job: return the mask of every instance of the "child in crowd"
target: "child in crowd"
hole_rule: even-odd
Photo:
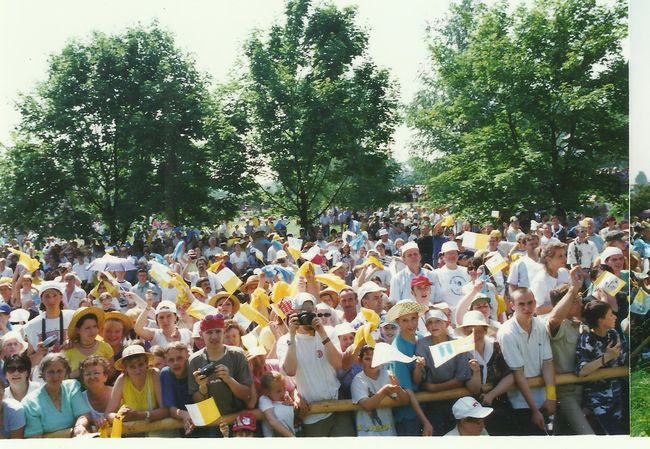
[[[262,431],[265,437],[277,436],[290,437],[294,437],[294,411],[293,402],[287,393],[284,376],[280,373],[276,371],[270,371],[263,374],[261,381],[262,395],[259,400],[259,408],[264,414],[266,419],[263,423]]]

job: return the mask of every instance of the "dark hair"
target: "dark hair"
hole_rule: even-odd
[[[261,378],[260,381],[261,390],[264,392],[268,392],[272,386],[275,382],[284,380],[283,376],[280,372],[272,370],[264,373]]]
[[[611,310],[611,306],[607,303],[602,301],[596,300],[592,300],[584,306],[583,313],[583,318],[587,324],[590,328],[594,328],[598,326],[598,321],[603,318],[604,318],[608,311]]]
[[[166,350],[162,346],[158,345],[153,345],[152,347],[151,345],[149,352],[155,356],[155,357],[159,357],[164,358]]]
[[[564,283],[558,285],[552,289],[551,289],[550,293],[550,297],[552,305],[554,306],[565,296],[568,291],[569,287],[569,283]]]
[[[374,348],[368,345],[364,345],[361,349],[359,353],[359,359],[362,359],[365,353],[369,352],[370,351],[374,351]]]
[[[22,367],[26,368],[28,372],[31,372],[32,365],[31,360],[28,355],[24,352],[20,354],[13,354],[9,356],[4,359],[3,374],[6,376],[9,367],[16,367],[20,368]]]
[[[89,314],[80,318],[77,322],[75,326],[76,330],[80,329],[83,324],[86,321],[90,319],[94,319],[98,325],[99,323],[98,317],[94,314]]]

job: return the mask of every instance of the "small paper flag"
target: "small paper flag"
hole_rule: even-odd
[[[473,333],[466,337],[437,344],[429,347],[434,363],[434,367],[438,367],[445,363],[458,354],[474,350],[475,346]]]
[[[338,292],[347,287],[348,287],[344,280],[337,276],[332,274],[324,274],[320,275],[316,275],[315,278],[317,281],[322,283],[330,287]]]
[[[500,215],[500,212],[497,210],[493,210],[491,213],[491,217],[493,218],[497,218],[498,219]]]
[[[625,285],[625,281],[624,281],[613,274],[607,271],[603,271],[598,277],[594,283],[594,287],[598,288],[612,296],[615,296]]]
[[[398,362],[409,363],[415,360],[415,356],[410,357],[402,353],[395,347],[387,343],[380,342],[375,345],[373,354],[372,365],[373,368],[383,364],[395,361]]]
[[[212,423],[221,417],[221,414],[213,397],[209,398],[196,404],[186,404],[186,408],[193,422],[197,426],[205,426]]]
[[[463,234],[462,247],[469,248],[477,250],[483,250],[488,248],[489,238],[488,234],[481,234],[470,232],[464,232]]]
[[[442,220],[441,225],[443,227],[450,227],[454,225],[454,219],[452,215],[448,215]]]
[[[240,306],[239,313],[249,320],[255,322],[262,327],[268,326],[268,319],[261,314],[256,310],[252,308],[250,304],[245,303]]]
[[[496,252],[495,254],[485,261],[485,264],[492,274],[495,274],[500,271],[504,269],[508,266],[507,262],[499,252]]]
[[[360,265],[364,266],[372,264],[381,270],[385,269],[384,265],[374,256],[370,255],[372,256],[368,256],[367,260]]]
[[[283,299],[283,298],[291,296],[291,289],[290,285],[282,281],[277,281],[274,286],[271,300],[273,303],[277,303]]]
[[[242,284],[242,282],[229,268],[225,267],[216,273],[217,278],[223,287],[228,293],[233,294]]]
[[[306,253],[301,253],[301,257],[306,260],[311,261],[317,256],[320,255],[320,249],[317,245],[313,245]]]
[[[297,239],[290,236],[287,240],[288,245],[287,250],[296,263],[298,261],[301,255],[301,250],[303,241],[301,239]]]
[[[253,247],[255,256],[260,262],[264,262],[264,254],[258,249]]]
[[[217,260],[207,268],[207,271],[214,272],[212,273],[217,273],[221,268],[224,263],[224,259],[223,258]]]
[[[149,261],[150,267],[149,274],[161,287],[165,288],[169,288],[171,283],[172,278],[168,272],[170,271],[168,267],[156,261],[151,260],[153,261]]]
[[[650,296],[640,287],[632,302],[630,306],[630,312],[640,315],[645,315],[650,309]]]
[[[201,321],[206,315],[219,313],[217,309],[211,305],[207,304],[195,299],[190,305],[187,310],[186,313],[191,316]]]
[[[40,262],[37,260],[32,258],[27,254],[21,251],[19,251],[9,247],[8,250],[13,253],[19,256],[19,263],[23,265],[28,272],[34,272],[38,270],[40,266]]]

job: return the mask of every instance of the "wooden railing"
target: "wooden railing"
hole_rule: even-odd
[[[579,377],[573,374],[556,374],[556,385],[562,385],[589,382],[605,379],[629,376],[629,367],[624,367],[600,369],[587,376]],[[167,418],[152,422],[140,421],[123,422],[123,435],[183,428],[183,422],[172,418]],[[353,404],[351,400],[330,400],[310,404],[310,409],[308,414],[342,412],[362,410],[358,405]],[[472,394],[465,388],[457,388],[435,393],[419,392],[415,394],[419,402],[428,402],[458,398]],[[42,435],[46,438],[70,438],[70,428]],[[233,423],[238,414],[229,414],[222,417],[209,426],[217,426],[222,422]],[[545,385],[542,377],[528,378],[528,384],[532,387],[537,387]],[[378,407],[385,408],[394,406],[394,402],[390,398],[385,398]],[[256,409],[251,411],[259,421],[264,419],[263,413]],[[493,387],[489,384],[483,385],[483,390],[488,391]]]

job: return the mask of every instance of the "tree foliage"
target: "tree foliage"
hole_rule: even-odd
[[[118,36],[94,33],[88,42],[72,41],[59,53],[50,57],[48,78],[37,86],[34,93],[22,96],[18,105],[22,117],[13,146],[8,149],[4,162],[3,185],[3,213],[8,224],[20,229],[42,230],[64,236],[91,233],[93,219],[103,221],[109,230],[112,241],[126,238],[131,223],[142,216],[161,211],[174,222],[185,219],[201,223],[219,211],[218,201],[209,195],[220,188],[237,190],[230,177],[222,175],[231,168],[230,154],[241,150],[236,131],[216,97],[209,95],[207,77],[197,71],[193,59],[176,48],[173,37],[155,24],[135,27]]]
[[[429,176],[429,196],[438,206],[453,205],[458,210],[477,217],[488,218],[491,210],[511,211],[576,210],[594,195],[601,201],[619,202],[627,188],[625,167],[628,163],[628,65],[621,53],[621,42],[627,33],[626,6],[621,3],[608,7],[591,0],[539,0],[521,5],[511,12],[506,1],[488,7],[475,0],[464,0],[451,7],[450,15],[429,31],[431,72],[422,78],[423,87],[407,110],[408,122],[418,132],[415,153],[436,158],[432,163],[423,164]]]
[[[339,9],[330,4],[314,7],[309,0],[289,0],[286,5],[286,24],[273,26],[265,36],[260,32],[253,34],[246,45],[245,53],[248,60],[248,72],[240,94],[245,103],[250,125],[248,158],[261,176],[276,183],[280,188],[275,192],[268,192],[271,200],[289,215],[298,215],[303,226],[309,226],[319,213],[335,201],[340,205],[384,206],[391,199],[390,190],[396,170],[388,145],[397,120],[395,90],[387,71],[377,67],[366,54],[368,39],[367,33],[355,24],[356,10],[350,7]],[[262,162],[266,164],[267,170],[261,168]]]
[[[633,187],[630,192],[630,216],[638,216],[644,211],[650,209],[650,184],[638,184]]]

